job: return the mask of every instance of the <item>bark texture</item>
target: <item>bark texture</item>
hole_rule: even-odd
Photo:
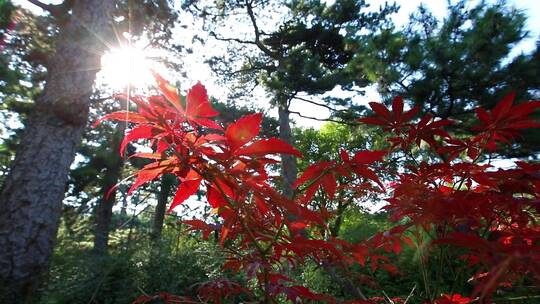
[[[85,126],[89,108],[89,99],[96,73],[99,68],[101,55],[105,49],[104,38],[110,37],[111,13],[114,7],[114,0],[81,0],[74,2],[71,15],[61,30],[56,45],[56,51],[48,61],[48,75],[43,94],[37,97],[35,110],[31,115],[21,141],[16,158],[0,192],[0,303],[35,303],[34,295],[44,273],[53,250],[60,217],[62,200],[64,195],[68,172]]]
[[[161,185],[157,200],[157,204],[155,208],[151,238],[154,246],[157,245],[161,237],[166,209],[169,197],[173,189],[175,179],[174,175],[167,174],[162,176],[161,181]]]
[[[281,173],[283,180],[283,192],[286,197],[292,198],[294,194],[293,184],[296,179],[298,171],[296,161],[294,156],[290,155],[285,155],[281,155],[282,160]],[[278,105],[279,133],[280,139],[292,145],[294,144],[293,134],[290,125],[290,113],[288,110],[288,106],[286,101],[280,101]]]
[[[97,203],[95,217],[96,223],[94,237],[94,252],[99,255],[106,255],[108,251],[108,243],[112,220],[112,210],[116,202],[116,193],[108,193],[110,189],[118,183],[122,175],[123,159],[119,152],[120,146],[125,128],[120,126],[113,134],[113,144],[108,159],[106,159],[107,165],[106,171],[101,181],[101,192],[105,196]]]

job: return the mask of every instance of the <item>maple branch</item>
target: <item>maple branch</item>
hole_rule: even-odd
[[[326,169],[325,169],[316,177],[312,179],[306,184],[302,188],[302,189],[297,188],[293,196],[295,199],[298,194],[303,192],[314,184],[325,175],[329,173],[330,172],[332,168],[328,168]]]
[[[268,254],[270,250],[271,249],[272,249],[281,235],[283,231],[283,229],[285,225],[285,221],[282,221],[278,230],[273,239],[264,250],[265,254]]]
[[[242,227],[247,233],[252,242],[255,247],[260,253],[262,258],[265,258],[268,253],[266,249],[260,244],[248,225],[244,221],[241,216],[238,216],[238,221]],[[267,267],[263,267],[262,272],[264,276],[264,280],[260,288],[264,291],[265,303],[270,303],[270,299],[268,275],[268,271]],[[228,197],[223,189],[219,183],[215,182],[213,178],[209,179],[205,177],[205,178],[213,183],[218,189],[221,193],[222,197],[226,199],[233,210],[237,215],[241,214],[236,205],[234,201]],[[281,231],[281,226],[280,229],[276,235],[276,241]],[[197,173],[202,172],[199,169]],[[195,170],[194,166],[190,166],[194,169]],[[249,199],[252,200],[253,196]]]
[[[239,215],[238,209],[237,209],[234,201],[228,197],[226,193],[219,183],[215,182],[214,176],[208,176],[198,168],[190,164],[190,169],[194,171],[206,180],[211,182],[215,185],[222,195],[230,205],[233,210]],[[252,241],[257,250],[264,256],[265,254],[264,250],[258,242],[255,236],[251,230],[240,217],[238,220],[241,226],[245,229]],[[183,158],[174,147],[176,146],[167,142],[169,147],[172,151],[179,159],[183,159]]]

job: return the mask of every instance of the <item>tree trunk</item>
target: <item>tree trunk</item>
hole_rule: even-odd
[[[286,197],[292,198],[294,194],[293,184],[297,177],[297,173],[298,171],[296,161],[294,156],[290,155],[285,155],[281,155],[282,160],[282,164],[281,173],[283,181],[283,192]],[[292,131],[290,125],[290,113],[288,110],[288,104],[286,100],[280,100],[278,104],[279,132],[280,139],[292,145],[293,145],[293,136]]]
[[[161,237],[164,220],[168,199],[171,193],[175,178],[174,175],[167,174],[162,176],[161,181],[161,187],[159,193],[158,192],[157,204],[155,208],[151,238],[154,246],[159,242]]]
[[[87,120],[89,105],[89,99],[96,73],[100,66],[100,57],[105,49],[104,38],[109,36],[111,19],[110,14],[114,7],[113,0],[85,0],[75,2],[72,8],[72,15],[62,29],[57,41],[55,53],[48,64],[47,82],[42,95],[37,98],[35,108],[29,119],[14,161],[0,193],[0,287],[0,303],[35,303],[32,299],[45,271],[54,246],[68,173]]]
[[[331,237],[336,238],[340,235],[339,234],[344,218],[346,209],[351,203],[350,199],[345,202],[344,203],[344,199],[342,195],[340,195],[337,200],[337,207],[335,220],[334,224],[330,226],[330,233]]]
[[[103,199],[99,201],[96,207],[96,212],[95,216],[96,224],[94,236],[94,252],[99,255],[106,255],[108,251],[108,243],[112,219],[112,210],[116,201],[116,190],[112,193],[108,193],[110,189],[116,185],[121,178],[123,165],[123,159],[119,153],[120,145],[124,131],[124,127],[120,127],[114,132],[112,141],[113,143],[111,152],[108,162],[105,174],[101,182],[101,192],[103,196]]]
[[[122,204],[120,214],[123,218],[126,218],[127,216],[127,208],[128,204],[127,199],[127,188],[126,190],[122,192]]]

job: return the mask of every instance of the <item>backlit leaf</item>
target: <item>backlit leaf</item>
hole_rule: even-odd
[[[196,193],[199,188],[201,181],[201,179],[195,179],[191,180],[184,180],[179,186],[176,192],[172,202],[167,212],[169,213],[176,207],[181,204],[191,196]]]
[[[213,108],[209,102],[207,92],[204,86],[199,82],[191,88],[188,92],[186,98],[186,115],[190,118],[200,117],[204,118],[208,118],[216,116],[220,114],[215,110]]]
[[[135,123],[144,123],[148,121],[148,119],[144,116],[140,114],[135,112],[125,111],[118,111],[106,115],[102,117],[93,124],[92,127],[95,127],[105,120],[114,120],[130,122]]]
[[[279,139],[275,138],[270,138],[266,139],[262,139],[254,142],[247,146],[243,147],[239,149],[234,153],[235,155],[258,156],[263,156],[271,154],[288,154],[293,155],[298,157],[302,157],[302,154],[296,149],[289,144]]]
[[[233,151],[249,142],[259,134],[261,121],[262,121],[262,113],[255,113],[257,114],[248,115],[241,118],[235,122],[229,125],[230,126],[226,129],[225,136],[226,136],[232,151]]]
[[[176,88],[170,84],[167,80],[157,73],[153,72],[154,77],[160,90],[160,91],[179,113],[184,113],[184,110],[181,103],[181,100]]]
[[[127,144],[133,141],[141,139],[149,139],[153,138],[155,134],[159,132],[160,131],[153,126],[151,125],[143,125],[134,128],[129,131],[124,138],[120,146],[120,155],[124,155],[125,148]]]

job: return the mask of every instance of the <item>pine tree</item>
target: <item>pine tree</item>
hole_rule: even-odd
[[[56,51],[48,63],[47,81],[43,92],[36,100],[34,110],[30,116],[9,175],[5,179],[0,195],[0,277],[3,303],[29,303],[47,266],[48,261],[53,249],[69,167],[72,161],[85,126],[88,113],[90,95],[100,57],[106,47],[98,38],[108,37],[111,30],[111,12],[114,7],[114,1],[95,1],[89,0],[48,7],[52,10],[71,10],[72,14],[67,22],[61,29],[56,44]],[[68,9],[67,4],[74,4]]]
[[[384,6],[377,11],[367,12],[368,5],[363,1],[345,0],[329,5],[320,1],[258,1],[249,0],[237,2],[220,2],[219,5],[199,7],[195,2],[188,1],[186,7],[196,11],[205,19],[205,29],[214,39],[228,43],[228,55],[212,58],[210,62],[218,77],[226,81],[231,80],[240,86],[236,93],[245,94],[248,88],[261,85],[271,97],[272,105],[278,108],[280,138],[289,143],[293,142],[290,114],[290,106],[292,102],[306,102],[315,103],[322,107],[333,110],[338,106],[349,106],[348,100],[328,99],[324,102],[317,102],[303,98],[301,94],[311,96],[323,94],[339,86],[345,90],[363,88],[370,83],[359,63],[361,51],[366,39],[379,32],[381,28],[389,26],[387,16],[398,9],[394,6]],[[288,155],[282,155],[282,176],[284,193],[289,196],[293,195],[292,184],[297,176],[295,157]],[[248,28],[250,33],[242,33],[241,28]]]
[[[530,54],[522,53],[512,57],[513,47],[529,36],[525,28],[526,17],[524,13],[503,3],[489,4],[483,1],[471,8],[466,1],[459,1],[449,6],[447,16],[442,20],[437,19],[422,5],[411,16],[410,22],[400,31],[388,30],[372,41],[363,56],[371,80],[378,83],[378,89],[387,101],[399,95],[421,106],[424,112],[443,118],[451,118],[466,121],[472,116],[472,109],[478,106],[490,108],[503,96],[512,91],[516,92],[518,100],[531,100],[539,97],[540,79],[537,75],[540,70],[540,45]],[[524,156],[540,151],[540,137],[536,131],[532,131],[520,141],[520,148],[507,151],[508,156]]]
[[[121,43],[122,35],[114,35],[113,26],[117,30],[129,29],[133,37],[145,32],[155,33],[149,39],[151,44],[160,44],[171,37],[172,24],[176,16],[167,1],[155,0],[140,2],[135,5],[130,1],[77,1],[67,0],[57,5],[46,4],[39,1],[29,1],[48,13],[50,22],[44,31],[45,37],[52,37],[51,42],[46,44],[49,48],[34,54],[30,52],[12,55],[13,62],[32,62],[27,55],[43,59],[44,73],[43,92],[40,85],[31,86],[39,93],[34,99],[28,119],[9,173],[5,179],[0,195],[0,298],[3,303],[29,303],[34,301],[35,292],[47,270],[47,265],[54,246],[69,169],[86,127],[95,76],[100,67],[101,56],[107,49]],[[120,164],[109,168],[102,183],[104,188],[118,179]],[[101,226],[107,235],[110,221],[105,216]],[[108,215],[112,204],[102,204],[102,214]],[[35,77],[35,71],[30,71],[22,76]],[[8,96],[13,97],[8,91],[2,91]]]

